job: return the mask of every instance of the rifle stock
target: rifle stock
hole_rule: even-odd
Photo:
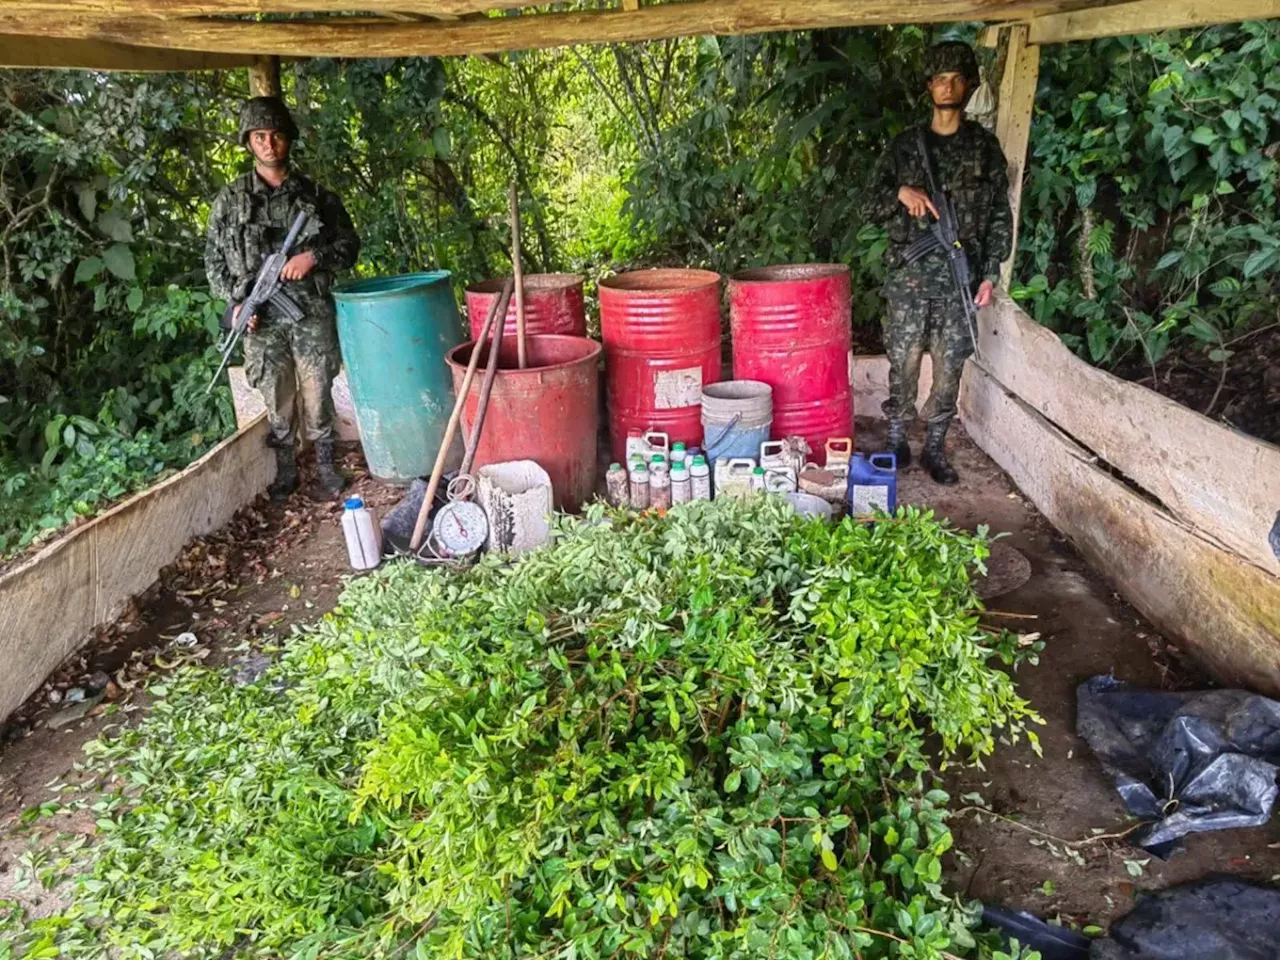
[[[292,249],[308,218],[306,211],[297,214],[279,251],[268,256],[259,269],[252,289],[240,304],[238,314],[232,323],[230,330],[220,345],[221,361],[205,392],[206,396],[211,392],[227,365],[237,343],[243,334],[249,321],[263,305],[269,303],[282,314],[295,322],[303,318],[303,312],[282,289],[280,274],[288,260]]]

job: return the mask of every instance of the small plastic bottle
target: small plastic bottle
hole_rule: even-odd
[[[370,510],[366,508],[361,497],[349,497],[345,502],[341,522],[351,567],[356,570],[370,570],[375,568],[381,563],[381,531]]]
[[[608,502],[615,507],[627,506],[629,502],[629,479],[626,471],[620,463],[615,462],[610,464],[606,477],[607,495]]]
[[[671,460],[671,465],[673,469],[677,463],[683,464],[687,463],[687,451],[685,445],[681,442],[676,442],[672,445],[670,454]]]
[[[766,480],[766,472],[763,467],[757,466],[752,471],[750,483],[752,491],[759,492],[764,492]]]
[[[631,508],[638,510],[646,510],[650,505],[650,479],[649,472],[643,461],[638,458],[633,461],[629,479],[629,497]]]
[[[711,479],[711,472],[704,456],[695,455],[689,469],[692,498],[696,500],[712,500]]]
[[[664,457],[656,453],[649,468],[650,496],[650,507],[662,510],[669,509],[672,503],[671,480],[671,474]]]
[[[670,493],[672,505],[676,505],[689,502],[692,498],[692,484],[690,474],[688,469],[683,461],[677,461],[672,464],[670,475]]]

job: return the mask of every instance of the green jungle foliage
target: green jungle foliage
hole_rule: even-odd
[[[252,684],[235,686],[223,670],[192,666],[149,691],[158,698],[141,726],[126,723],[86,749],[106,788],[86,801],[98,814],[96,843],[49,855],[46,881],[57,884],[57,857],[71,858],[67,911],[28,921],[0,902],[0,928],[22,957],[205,957],[607,960],[619,957],[800,960],[1025,956],[997,949],[976,928],[979,911],[943,891],[941,858],[953,843],[935,771],[950,760],[976,761],[1040,722],[995,660],[1013,663],[1034,650],[982,631],[969,576],[988,556],[988,545],[909,507],[878,523],[805,521],[778,497],[693,503],[662,516],[591,508],[583,519],[561,517],[555,543],[512,564],[492,556],[459,575],[396,563],[351,584],[333,614],[290,639],[280,661]]]
[[[630,266],[689,263],[723,271],[780,261],[844,261],[853,268],[856,323],[878,322],[883,234],[856,214],[863,182],[888,138],[925,114],[920,70],[924,48],[938,36],[907,27],[696,39],[449,60],[314,61],[285,66],[286,95],[300,120],[299,164],[343,196],[365,241],[359,272],[377,274],[440,267],[452,270],[458,286],[507,270],[506,188],[514,179],[522,195],[528,270],[581,270],[590,280]],[[234,139],[234,111],[246,92],[244,72],[146,76],[0,70],[0,252],[0,496],[0,559],[198,455],[230,430],[233,419],[228,389],[204,398],[219,305],[204,293],[201,263],[203,222],[216,189],[247,164]],[[1276,196],[1280,82],[1280,23],[1270,22],[1047,48],[1034,129],[1014,294],[1084,356],[1100,364],[1157,368],[1172,348],[1202,350],[1226,372],[1237,339],[1276,318],[1280,251]],[[127,457],[99,449],[127,441]]]

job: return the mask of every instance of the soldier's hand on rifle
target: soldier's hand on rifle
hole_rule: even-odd
[[[300,280],[307,276],[316,266],[316,259],[313,253],[308,250],[293,256],[287,261],[281,271],[281,279],[288,281]]]
[[[256,314],[248,319],[246,327],[248,331],[256,331],[258,324],[258,318]],[[233,309],[232,322],[234,326],[238,321],[242,306],[241,304],[236,304]]]
[[[975,305],[980,308],[984,308],[990,304],[993,298],[994,292],[994,284],[988,280],[983,280],[979,286],[975,298]]]
[[[902,186],[897,195],[899,200],[913,217],[923,217],[927,212],[931,213],[935,219],[940,219],[939,213],[927,192],[916,187],[908,186]]]

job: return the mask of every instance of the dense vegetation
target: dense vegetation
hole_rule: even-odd
[[[106,790],[82,802],[99,816],[91,864],[66,887],[70,910],[30,922],[0,901],[0,934],[20,957],[451,958],[652,958],[809,960],[1003,958],[974,930],[978,914],[942,889],[940,859],[951,846],[947,794],[936,787],[938,766],[982,758],[1038,720],[995,661],[1032,650],[982,630],[969,578],[987,556],[988,545],[908,508],[879,523],[805,521],[778,497],[745,503],[723,499],[638,517],[596,506],[582,519],[563,518],[554,544],[511,565],[491,556],[463,575],[398,563],[351,584],[334,613],[291,640],[279,664],[247,686],[229,683],[224,670],[192,668],[150,691],[159,698],[145,720],[87,748]]]
[[[854,267],[857,322],[872,324],[879,316],[881,232],[856,215],[861,184],[886,139],[921,114],[920,56],[930,38],[919,28],[814,32],[523,53],[495,59],[306,62],[286,68],[286,92],[303,128],[299,162],[343,195],[366,242],[360,269],[373,274],[442,265],[464,282],[506,269],[505,189],[515,179],[527,214],[529,269],[580,269],[592,277],[633,264],[690,263],[731,271],[744,265],[796,260],[842,260]],[[233,422],[227,391],[203,398],[216,309],[202,291],[200,235],[211,196],[246,160],[231,136],[244,73],[154,77],[5,71],[0,126],[0,487],[0,558],[208,448]],[[1015,292],[1034,314],[1095,363],[1156,369],[1178,350],[1204,352],[1225,378],[1240,336],[1276,321],[1280,270],[1276,138],[1280,122],[1280,24],[1271,22],[1048,48],[1039,92]]]

